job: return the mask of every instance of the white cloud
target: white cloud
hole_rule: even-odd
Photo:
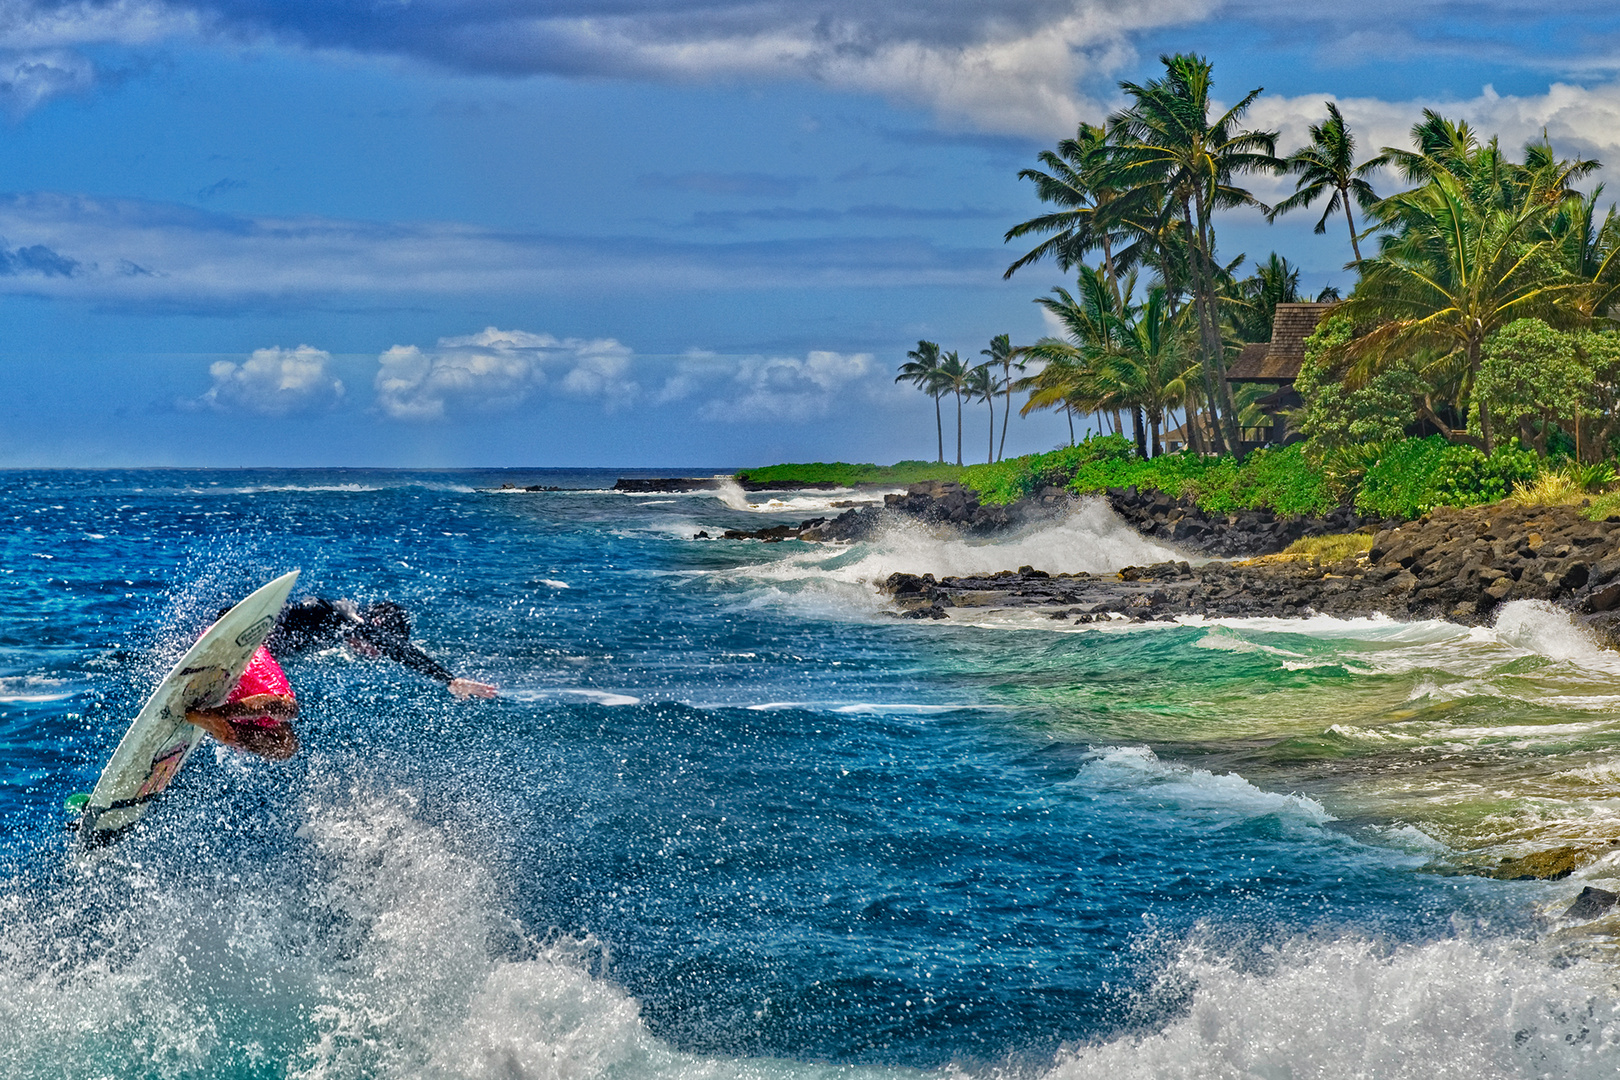
[[[599,397],[610,410],[636,399],[640,387],[626,376],[633,351],[612,339],[560,339],[550,335],[490,327],[473,335],[441,338],[436,349],[428,353],[416,346],[397,345],[381,354],[374,382],[379,410],[397,420],[434,420],[453,410],[498,411],[518,407],[555,374],[561,392],[584,397]]]
[[[301,344],[297,349],[268,348],[257,350],[242,364],[222,360],[209,366],[214,385],[197,400],[197,404],[226,411],[243,411],[276,417],[334,406],[345,394],[343,383],[329,372],[330,353]]]
[[[1484,140],[1497,135],[1503,146],[1516,154],[1522,145],[1547,133],[1555,150],[1562,155],[1596,157],[1611,167],[1620,164],[1620,83],[1611,82],[1585,87],[1562,83],[1552,84],[1545,94],[1501,95],[1488,85],[1475,98],[1387,101],[1375,98],[1343,98],[1328,94],[1307,94],[1294,97],[1262,96],[1253,107],[1248,120],[1255,126],[1279,130],[1278,152],[1286,153],[1308,142],[1308,126],[1326,118],[1325,101],[1336,101],[1357,139],[1359,157],[1370,157],[1384,146],[1411,148],[1410,130],[1421,118],[1423,108],[1431,108],[1451,119],[1467,120]],[[1292,179],[1254,177],[1250,186],[1269,201],[1292,190]],[[1391,177],[1378,189],[1391,191]]]
[[[1006,256],[995,248],[949,251],[915,240],[873,238],[737,243],[669,242],[637,237],[562,238],[448,223],[388,224],[322,217],[278,218],[212,212],[178,204],[35,193],[0,197],[0,238],[17,249],[0,259],[0,292],[140,305],[161,304],[210,308],[247,303],[276,306],[331,303],[336,297],[554,293],[639,288],[678,290],[995,284]],[[10,255],[27,251],[30,256],[11,266]]]
[[[867,353],[846,354],[828,351],[810,351],[805,358],[752,356],[739,359],[730,390],[723,390],[698,412],[704,419],[751,423],[779,420],[799,421],[827,415],[842,396],[855,392],[857,383],[870,372],[873,356]]]
[[[1079,120],[1103,109],[1078,91],[1078,83],[1105,80],[1136,57],[1128,39],[1133,32],[1200,19],[1214,6],[1204,0],[1178,0],[1150,5],[1119,5],[1091,0],[1074,0],[1070,3],[1041,5],[1038,16],[997,19],[988,9],[984,18],[936,35],[920,27],[891,27],[880,14],[829,16],[813,9],[773,25],[657,39],[638,21],[594,19],[554,22],[546,28],[583,55],[615,56],[624,69],[649,77],[687,80],[736,77],[804,79],[839,90],[876,93],[895,100],[924,105],[946,120],[990,131],[1049,136],[1071,133]]]

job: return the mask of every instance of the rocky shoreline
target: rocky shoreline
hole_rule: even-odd
[[[1031,566],[984,576],[934,579],[932,575],[892,574],[883,584],[904,618],[945,618],[956,608],[1034,609],[1052,618],[1084,623],[1101,619],[1172,620],[1179,616],[1294,617],[1318,613],[1347,617],[1381,614],[1400,619],[1443,619],[1466,625],[1490,624],[1499,605],[1512,600],[1541,600],[1566,608],[1610,647],[1620,647],[1620,518],[1587,522],[1572,506],[1530,507],[1498,504],[1471,508],[1441,508],[1421,519],[1378,531],[1367,553],[1328,563],[1306,556],[1270,556],[1241,562],[1212,562],[1194,566],[1185,561],[1126,568],[1112,575],[1051,574]]]
[[[1258,510],[1215,516],[1161,493],[1127,488],[1108,491],[1109,505],[1143,535],[1197,556],[1243,561],[1167,562],[1103,575],[1054,573],[1031,565],[987,575],[955,577],[896,573],[881,584],[903,618],[946,618],[956,609],[1022,609],[1083,624],[1101,619],[1172,620],[1178,616],[1291,617],[1316,613],[1350,617],[1380,614],[1399,619],[1443,619],[1467,625],[1488,625],[1502,602],[1539,599],[1568,609],[1608,646],[1620,648],[1620,516],[1588,522],[1575,506],[1521,506],[1510,503],[1439,509],[1413,522],[1388,521],[1360,516],[1345,508],[1320,518],[1289,518]],[[966,535],[991,535],[1063,516],[1073,503],[1068,492],[1051,487],[1010,506],[985,506],[957,484],[931,482],[885,498],[885,505],[854,508],[841,515],[764,529],[727,531],[725,539],[852,541],[870,538],[891,514],[953,528]],[[1336,561],[1276,554],[1302,537],[1359,532],[1374,534],[1369,551]]]

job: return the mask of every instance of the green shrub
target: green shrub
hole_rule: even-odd
[[[1355,506],[1364,513],[1411,519],[1442,505],[1465,506],[1497,501],[1511,493],[1515,485],[1535,479],[1542,467],[1539,456],[1513,442],[1502,446],[1490,457],[1471,447],[1449,443],[1439,435],[1418,439],[1407,439],[1387,444],[1363,477]]]
[[[1324,514],[1340,504],[1340,496],[1322,472],[1307,460],[1299,446],[1255,451],[1240,464],[1231,457],[1210,457],[1188,452],[1169,454],[1145,461],[1136,456],[1132,441],[1118,436],[1100,436],[1044,454],[1030,455],[991,465],[968,467],[961,478],[964,485],[977,491],[982,502],[995,505],[1013,502],[1046,486],[1059,486],[1077,494],[1097,493],[1112,487],[1131,487],[1163,491],[1175,497],[1191,495],[1206,512],[1224,513],[1239,509],[1270,508],[1282,514]]]

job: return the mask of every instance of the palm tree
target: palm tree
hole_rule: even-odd
[[[989,443],[987,453],[987,463],[995,461],[995,431],[994,398],[1001,388],[1000,381],[992,371],[991,364],[987,362],[971,368],[965,390],[968,401],[985,401],[989,407]]]
[[[939,384],[940,347],[937,343],[919,340],[917,349],[907,352],[908,362],[900,367],[895,382],[911,382],[934,400],[936,405],[936,426],[938,441],[938,461],[943,464],[943,436],[939,400],[945,388]]]
[[[1595,209],[1604,188],[1601,184],[1585,199],[1564,201],[1554,213],[1549,224],[1549,231],[1560,250],[1563,262],[1568,271],[1592,286],[1581,298],[1581,310],[1588,319],[1608,314],[1620,289],[1620,215],[1612,205],[1600,221]]]
[[[1295,151],[1284,160],[1285,171],[1296,175],[1295,193],[1274,207],[1267,215],[1268,222],[1295,209],[1305,208],[1328,191],[1332,193],[1314,230],[1317,235],[1325,234],[1328,217],[1341,208],[1346,218],[1355,261],[1360,264],[1362,257],[1350,204],[1353,198],[1365,211],[1379,200],[1366,177],[1389,163],[1390,155],[1386,152],[1358,164],[1354,162],[1355,141],[1336,104],[1330,101],[1326,105],[1329,116],[1323,123],[1309,128],[1312,143]]]
[[[1013,389],[1030,394],[1020,411],[1021,416],[1040,409],[1062,407],[1068,419],[1070,446],[1075,444],[1073,413],[1077,404],[1086,412],[1094,411],[1098,404],[1085,396],[1084,385],[1090,374],[1079,362],[1072,346],[1058,339],[1044,338],[1028,348],[1028,355],[1044,362],[1041,370],[1017,381]]]
[[[1191,289],[1198,326],[1205,391],[1215,419],[1216,450],[1237,449],[1236,415],[1226,378],[1219,321],[1213,220],[1216,211],[1242,206],[1264,207],[1251,193],[1232,182],[1242,173],[1275,170],[1280,163],[1275,155],[1276,132],[1241,129],[1240,120],[1262,90],[1253,90],[1229,109],[1211,120],[1212,64],[1197,55],[1162,56],[1166,77],[1142,85],[1126,82],[1120,84],[1133,103],[1109,121],[1118,183],[1137,191],[1161,208],[1161,222],[1179,209],[1185,246],[1190,257]]]
[[[1276,305],[1280,303],[1292,303],[1300,300],[1299,284],[1300,270],[1273,251],[1265,262],[1257,264],[1251,277],[1233,282],[1225,298],[1232,329],[1237,339],[1242,342],[1269,342],[1272,336]]]
[[[1048,363],[1036,378],[1022,381],[1032,394],[1021,413],[1062,404],[1071,414],[1077,405],[1085,412],[1131,409],[1139,453],[1145,457],[1148,452],[1146,430],[1138,403],[1125,391],[1115,367],[1120,349],[1122,295],[1129,296],[1134,290],[1134,276],[1128,279],[1122,293],[1112,288],[1099,271],[1082,265],[1078,271],[1079,298],[1060,287],[1036,301],[1064,327],[1064,338],[1044,337],[1025,352]]]
[[[962,361],[955,350],[942,354],[937,373],[938,384],[943,392],[950,391],[955,395],[957,403],[957,465],[962,466],[962,402],[964,393],[968,392],[970,379],[970,370]]]
[[[1592,286],[1561,267],[1556,242],[1546,227],[1561,201],[1532,181],[1515,207],[1502,206],[1503,185],[1471,183],[1448,166],[1433,168],[1422,187],[1384,199],[1369,212],[1387,231],[1379,255],[1361,262],[1362,280],[1340,310],[1354,321],[1374,328],[1342,349],[1351,361],[1350,380],[1360,382],[1396,358],[1424,353],[1432,358],[1427,369],[1457,386],[1457,409],[1464,418],[1487,336],[1517,318],[1533,316],[1566,323],[1580,318],[1580,302]],[[1447,424],[1427,399],[1419,404],[1419,412],[1453,441],[1477,444],[1489,454],[1494,444],[1490,411],[1480,402],[1480,439]]]
[[[1034,182],[1039,200],[1062,208],[1021,223],[1006,231],[1004,242],[1032,234],[1049,234],[1047,238],[1009,266],[1003,277],[1007,280],[1020,268],[1047,257],[1053,257],[1061,270],[1069,271],[1094,250],[1101,250],[1108,281],[1127,269],[1142,253],[1140,222],[1132,220],[1124,201],[1130,193],[1118,187],[1112,176],[1111,150],[1106,129],[1082,122],[1074,138],[1060,141],[1056,151],[1042,151],[1037,157],[1046,170],[1030,168],[1019,171],[1019,179]],[[1126,245],[1116,253],[1116,245]]]
[[[1160,432],[1166,416],[1174,408],[1187,402],[1186,376],[1189,372],[1184,319],[1169,317],[1166,291],[1161,284],[1149,289],[1145,302],[1139,306],[1127,306],[1120,321],[1118,357],[1111,366],[1125,396],[1146,413],[1151,432],[1151,455],[1157,457],[1161,452]]]
[[[993,460],[1000,460],[1004,458],[1005,440],[1010,419],[1010,402],[1013,385],[1012,370],[1016,367],[1021,373],[1026,366],[1015,358],[1022,354],[1022,349],[1011,346],[1009,334],[1003,334],[992,337],[989,349],[981,350],[981,354],[990,358],[989,365],[1001,364],[1003,371],[1001,383],[1005,400],[1000,449]]]

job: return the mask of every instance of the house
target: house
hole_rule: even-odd
[[[1256,384],[1270,390],[1253,403],[1270,423],[1241,429],[1243,452],[1260,446],[1281,444],[1299,439],[1298,433],[1288,431],[1284,413],[1304,404],[1293,386],[1303,364],[1305,342],[1334,303],[1299,302],[1276,304],[1272,335],[1270,342],[1246,344],[1227,371],[1228,381],[1237,391],[1239,384]]]

